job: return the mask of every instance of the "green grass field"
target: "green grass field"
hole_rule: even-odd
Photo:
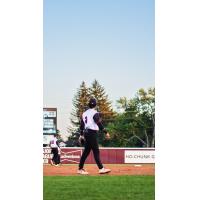
[[[155,184],[155,176],[65,176],[67,177],[59,176],[44,176],[44,191],[43,189],[44,200],[154,200]]]

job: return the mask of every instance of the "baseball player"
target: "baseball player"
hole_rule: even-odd
[[[78,174],[87,175],[88,173],[89,172],[85,171],[83,167],[86,159],[90,152],[92,150],[97,165],[99,169],[99,173],[102,174],[108,173],[112,170],[104,168],[101,162],[100,158],[100,154],[99,147],[97,139],[97,134],[99,129],[103,131],[106,135],[106,139],[110,139],[110,135],[102,125],[99,113],[95,110],[95,108],[97,104],[96,99],[92,98],[91,98],[88,105],[89,105],[89,109],[85,111],[82,115],[80,129],[80,134],[79,141],[80,143],[83,139],[84,141],[84,150],[80,160],[78,172],[77,171]]]
[[[58,141],[58,139],[59,135],[57,134],[55,134],[54,137],[50,142],[51,152],[53,155],[51,162],[52,165],[59,166],[60,162],[60,151],[61,153],[60,148]]]

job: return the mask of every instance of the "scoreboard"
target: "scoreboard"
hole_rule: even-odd
[[[56,134],[57,126],[57,108],[43,108],[43,135],[49,135]]]

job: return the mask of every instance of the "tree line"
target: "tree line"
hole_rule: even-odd
[[[111,140],[105,140],[103,133],[99,132],[99,142],[100,146],[109,147],[155,147],[155,88],[153,87],[149,88],[146,90],[142,88],[137,91],[134,97],[129,99],[125,97],[121,97],[121,98],[117,100],[117,111],[114,111],[112,107],[112,103],[109,99],[104,87],[96,80],[94,80],[91,85],[91,87],[87,87],[86,83],[83,81],[77,91],[73,99],[73,107],[70,120],[72,125],[67,128],[70,133],[66,146],[79,146],[78,142],[80,121],[82,114],[88,107],[88,102],[91,97],[96,98],[97,102],[97,109],[101,114],[102,120],[105,127],[109,132],[111,136]]]

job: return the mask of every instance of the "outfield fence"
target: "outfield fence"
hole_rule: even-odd
[[[136,163],[155,163],[155,148],[106,148],[100,147],[100,152],[102,163],[109,164],[117,164]],[[62,148],[61,149],[61,156],[60,154],[62,164],[72,164],[79,163],[80,158],[83,152],[83,148],[77,147],[64,147]],[[49,164],[52,157],[51,150],[49,147],[44,147],[43,150],[43,160],[44,164]],[[95,162],[92,151],[91,151],[85,163],[88,164],[94,164]]]

